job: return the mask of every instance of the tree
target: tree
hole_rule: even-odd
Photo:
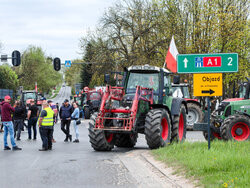
[[[0,66],[0,80],[1,80],[0,84],[0,88],[7,89],[11,89],[15,91],[16,91],[16,90],[18,86],[18,81],[16,73],[14,72],[8,64],[7,64]]]
[[[20,67],[15,68],[16,74],[17,72],[19,79],[20,77],[20,84],[25,88],[23,89],[33,90],[35,89],[35,85],[36,81],[39,89],[39,92],[49,92],[50,89],[54,87],[61,82],[62,78],[61,74],[56,71],[54,71],[52,64],[52,59],[54,59],[50,57],[46,57],[45,53],[43,52],[42,48],[33,46],[30,46],[23,52],[22,57],[22,62],[20,66]]]

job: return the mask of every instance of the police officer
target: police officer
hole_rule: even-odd
[[[42,145],[42,149],[39,149],[39,151],[43,151],[52,150],[52,142],[53,134],[54,116],[54,111],[50,108],[49,104],[45,101],[43,103],[43,109],[40,114],[39,118],[39,122],[38,123],[40,135],[43,143]]]

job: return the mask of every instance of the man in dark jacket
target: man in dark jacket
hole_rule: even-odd
[[[0,103],[1,107],[1,114],[2,122],[4,126],[4,150],[10,150],[11,148],[9,147],[7,142],[8,132],[10,133],[10,137],[13,151],[14,150],[22,150],[16,144],[14,138],[14,133],[12,120],[11,115],[15,110],[10,104],[11,98],[10,96],[5,96],[4,101]]]
[[[37,132],[36,126],[39,114],[39,110],[34,101],[34,100],[33,98],[30,102],[31,106],[29,108],[27,117],[28,121],[28,139],[31,140],[32,135],[31,130],[33,127],[33,140],[36,140]]]
[[[71,107],[69,104],[69,103],[68,99],[65,99],[64,103],[61,107],[59,113],[59,114],[61,121],[61,130],[65,133],[66,137],[64,141],[67,142],[69,138],[70,141],[72,141],[72,135],[70,135],[70,127],[71,119],[71,115],[73,111],[72,105]],[[66,130],[65,128],[66,125]]]
[[[17,140],[21,140],[20,138],[24,123],[23,123],[26,116],[26,111],[25,107],[21,105],[20,101],[16,101],[15,104],[16,108],[15,106],[15,111],[13,116],[14,122],[14,139],[17,135]]]

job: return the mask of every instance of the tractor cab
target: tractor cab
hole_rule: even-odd
[[[37,100],[38,100],[37,96],[37,92],[34,90],[25,90],[27,91],[22,91],[21,97],[21,101],[22,105],[26,106],[30,105],[30,100],[34,100],[35,102],[35,104],[37,104]]]
[[[153,103],[156,104],[160,103],[162,104],[165,97],[165,96],[169,96],[172,91],[171,89],[170,78],[169,76],[170,72],[166,69],[153,66],[145,65],[135,65],[137,66],[132,66],[125,70],[123,79],[123,83],[122,85],[124,86],[125,92],[127,98],[133,100],[134,95],[136,92],[136,86],[140,86],[144,88],[152,88],[153,90]]]

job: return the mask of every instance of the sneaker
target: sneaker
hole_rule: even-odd
[[[52,150],[52,147],[49,147],[48,150]]]
[[[68,138],[65,138],[64,142],[68,142]]]
[[[15,139],[18,141],[21,141],[21,139],[19,138]]]
[[[79,143],[79,141],[80,140],[76,139],[72,142],[77,143]]]
[[[0,132],[4,132],[1,128],[0,131]]]
[[[4,150],[10,150],[12,149],[8,146],[6,146],[5,145]]]
[[[22,150],[22,148],[20,148],[17,146],[16,146],[11,149],[13,150]]]

